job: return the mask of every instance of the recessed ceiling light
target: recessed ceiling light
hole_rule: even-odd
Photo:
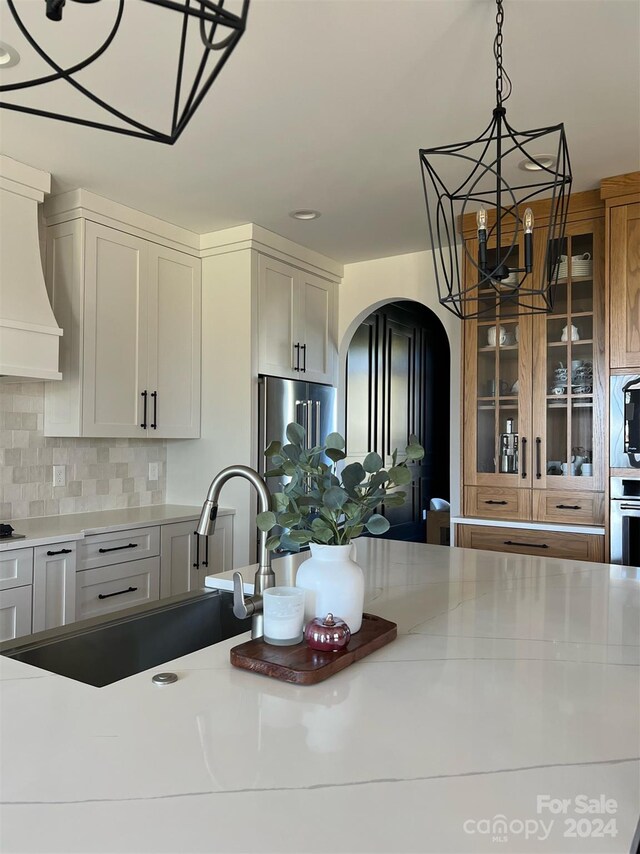
[[[308,209],[302,209],[300,210],[291,211],[289,215],[293,218],[304,221],[317,219],[322,215],[319,211]]]
[[[519,168],[525,171],[541,171],[544,169],[552,169],[556,167],[557,159],[554,155],[541,154],[532,156],[535,157],[535,161],[530,159],[525,159],[519,163]]]
[[[17,51],[10,45],[0,41],[0,69],[2,69],[17,65],[20,61],[20,57]]]

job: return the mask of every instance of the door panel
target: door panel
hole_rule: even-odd
[[[299,371],[294,370],[297,365],[294,356],[294,344],[299,342],[299,337],[294,325],[294,301],[296,289],[295,269],[285,264],[264,256],[259,256],[259,283],[259,373],[298,379]]]
[[[299,291],[300,307],[298,312],[299,326],[296,335],[304,349],[301,355],[301,366],[304,378],[310,382],[320,382],[329,383],[333,382],[333,360],[334,346],[331,339],[334,284],[302,271],[299,275]]]

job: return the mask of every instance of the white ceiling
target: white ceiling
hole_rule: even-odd
[[[426,246],[426,223],[417,148],[471,139],[488,125],[494,103],[493,41],[495,10],[494,0],[252,0],[247,32],[180,140],[172,147],[4,110],[0,111],[0,152],[52,173],[56,192],[82,187],[201,233],[251,221],[345,262],[420,250]],[[565,121],[576,191],[597,187],[599,178],[640,168],[640,4],[635,0],[505,0],[504,61],[515,88],[507,107],[510,123],[521,131]],[[122,33],[84,78],[106,95],[148,121],[170,108],[181,17],[146,3],[127,0]],[[61,60],[77,59],[94,49],[113,14],[115,0],[92,4],[67,3],[61,24],[45,23],[43,0],[16,0],[17,7]],[[38,69],[32,52],[12,22],[3,1],[0,39],[14,45],[24,58],[18,66],[0,72],[2,83]],[[39,103],[61,110],[75,109],[80,101],[65,83],[55,83]],[[288,217],[289,210],[314,207],[323,213],[319,220],[303,224]]]

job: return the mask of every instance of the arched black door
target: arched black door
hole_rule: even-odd
[[[413,482],[402,489],[408,494],[404,507],[383,509],[392,526],[385,536],[391,539],[425,541],[425,514],[432,497],[449,499],[449,434],[450,354],[447,336],[439,319],[426,306],[410,301],[399,301],[382,307],[365,319],[353,336],[347,355],[346,433],[348,461],[362,461],[369,451],[377,451],[388,466],[393,449],[404,450],[410,434],[414,433],[425,448],[425,457],[420,463],[412,465]]]

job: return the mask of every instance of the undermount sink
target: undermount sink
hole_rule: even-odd
[[[102,618],[93,619],[0,644],[0,654],[48,671],[98,687],[103,687],[132,675],[196,651],[246,631],[251,628],[251,619],[239,620],[232,613],[232,594],[216,591],[196,591],[166,600],[129,609],[107,621]]]

